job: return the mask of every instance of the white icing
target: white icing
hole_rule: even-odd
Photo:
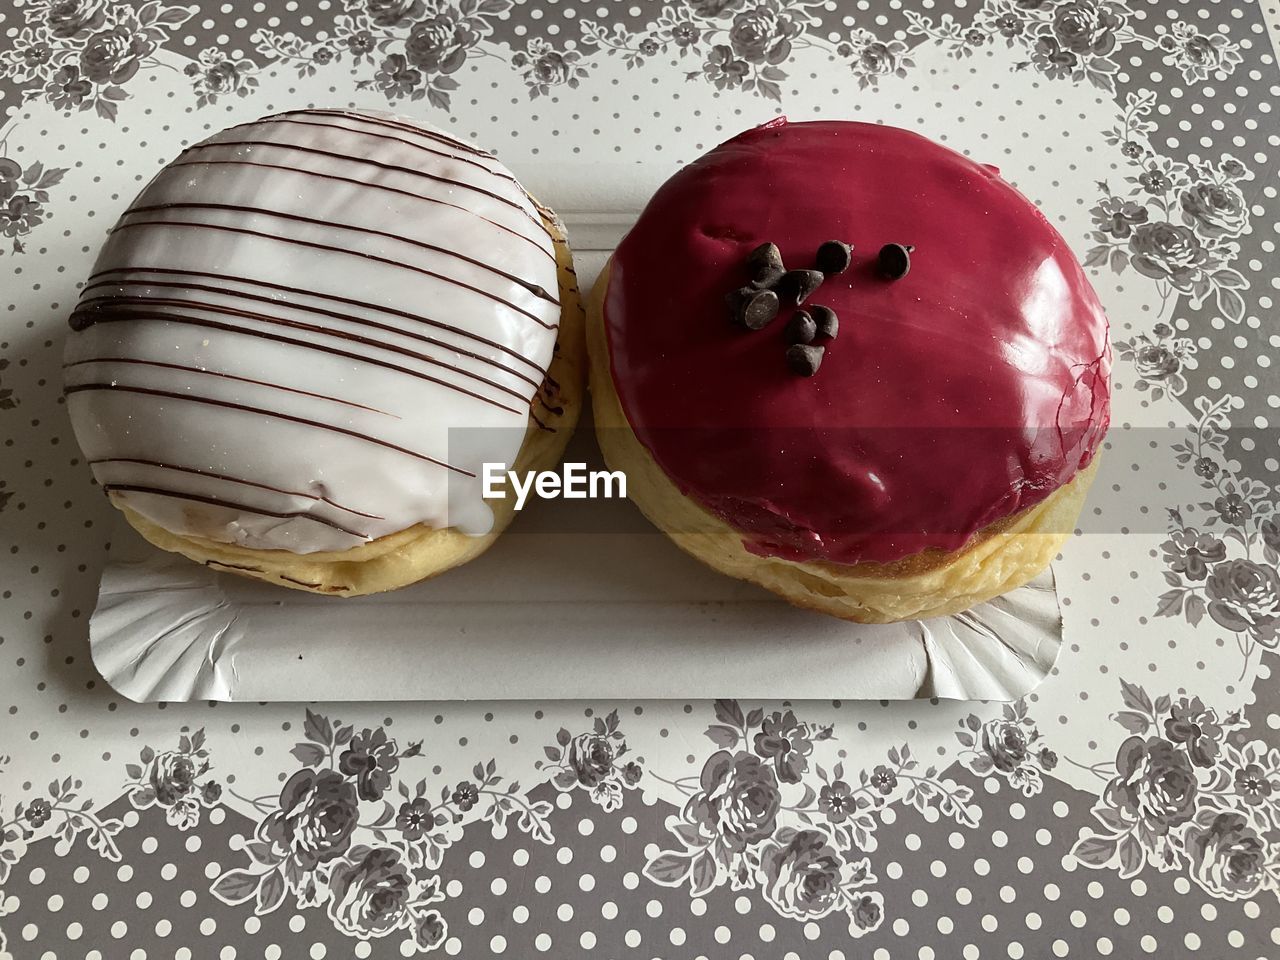
[[[341,550],[421,523],[481,535],[492,528],[492,513],[481,497],[481,464],[512,464],[526,434],[530,407],[552,357],[560,309],[553,243],[529,197],[501,163],[429,125],[383,112],[301,111],[234,127],[183,153],[145,188],[105,243],[74,320],[91,324],[70,335],[65,352],[67,403],[76,434],[98,481],[140,514],[170,531],[258,548],[306,553]]]

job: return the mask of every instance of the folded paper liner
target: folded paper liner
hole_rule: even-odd
[[[624,501],[534,501],[486,555],[441,577],[388,594],[349,599],[314,596],[220,573],[154,549],[123,524],[102,577],[98,605],[90,621],[90,643],[95,666],[114,690],[134,701],[438,700],[691,699],[726,696],[753,699],[1017,699],[1033,689],[1054,665],[1061,644],[1062,623],[1052,571],[1002,597],[952,617],[884,625],[853,624],[795,608],[754,586],[720,576],[680,552]]]

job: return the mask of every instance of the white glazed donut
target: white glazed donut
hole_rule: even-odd
[[[75,433],[98,482],[145,534],[153,527],[180,538],[251,551],[330,557],[418,527],[480,538],[496,533],[494,509],[482,496],[482,463],[514,464],[528,435],[548,428],[571,433],[559,379],[549,376],[563,313],[580,310],[572,279],[556,268],[568,256],[558,224],[494,157],[431,126],[390,113],[305,109],[235,126],[185,151],[147,185],[112,230],[74,311],[65,356],[65,393]]]

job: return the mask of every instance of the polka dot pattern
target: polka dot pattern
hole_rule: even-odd
[[[1182,958],[1188,937],[1214,940],[1209,956],[1228,955],[1228,931],[1250,923],[1243,904],[1218,902],[1196,886],[1177,889],[1174,875],[1149,869],[1136,881],[1120,879],[1116,872],[1085,869],[1064,855],[1091,820],[1089,812],[1097,797],[1047,778],[1044,791],[1030,800],[995,777],[981,782],[965,771],[952,772],[957,781],[984,793],[984,783],[997,783],[997,789],[983,800],[983,825],[946,859],[946,884],[927,884],[932,854],[949,846],[945,824],[931,824],[914,809],[901,810],[893,827],[879,830],[876,858],[900,863],[899,879],[881,877],[879,888],[898,919],[886,938],[883,929],[867,938],[873,949],[880,944],[890,957],[917,955],[909,951],[931,950],[938,956],[1011,957],[1094,957],[1106,950],[1098,944],[1132,942],[1136,931],[1150,931],[1161,952]],[[1269,924],[1261,924],[1247,937],[1252,952],[1240,956],[1264,956]],[[1231,923],[1205,927],[1203,911],[1232,916]],[[1010,810],[1034,809],[1034,816],[1013,816]]]
[[[185,949],[190,957],[268,956],[283,949],[291,955],[332,955],[337,946],[350,951],[320,908],[286,909],[258,918],[250,910],[232,912],[209,892],[210,876],[217,876],[220,863],[240,862],[245,835],[252,836],[254,825],[247,817],[221,807],[222,818],[205,817],[196,832],[185,833],[168,824],[161,809],[142,810],[135,825],[116,837],[123,863],[115,864],[82,849],[72,856],[59,856],[50,840],[36,841],[6,883],[5,894],[17,900],[21,940],[38,945],[47,959],[79,960],[95,950],[103,957],[167,960]],[[123,798],[100,811],[102,818],[120,818],[131,808]],[[189,850],[193,837],[200,839],[198,855]]]
[[[806,922],[780,916],[754,891],[718,889],[700,899],[643,878],[643,860],[668,839],[672,804],[628,792],[622,809],[606,814],[579,792],[532,792],[554,804],[552,845],[469,821],[439,871],[450,934],[440,948],[447,957],[619,956],[962,958],[1168,955],[1271,957],[1280,941],[1269,896],[1238,902],[1210,898],[1184,874],[1148,869],[1132,880],[1079,866],[1067,853],[1085,826],[1101,782],[1063,767],[1030,799],[996,778],[976,779],[952,763],[953,704],[834,704],[805,711],[833,719],[851,768],[880,753],[866,744],[905,736],[976,792],[984,822],[971,831],[899,806],[885,810],[871,862],[889,909],[881,929],[854,943],[841,916]],[[100,684],[84,651],[84,630],[115,518],[91,483],[67,428],[58,393],[61,322],[105,228],[151,172],[127,161],[122,141],[155,159],[253,112],[359,96],[344,73],[302,83],[286,68],[263,71],[272,96],[196,109],[188,79],[178,71],[148,68],[131,81],[116,124],[22,102],[18,87],[0,78],[0,155],[67,169],[24,253],[0,256],[0,677],[0,752],[15,756],[0,774],[6,804],[38,795],[51,776],[83,775],[99,801],[118,793],[122,765],[144,744],[170,742],[177,728],[209,727],[220,779],[271,795],[286,775],[280,759],[302,721],[295,705],[128,705]],[[47,839],[35,840],[4,888],[1,923],[15,958],[394,957],[403,953],[398,941],[348,939],[321,908],[286,906],[264,916],[214,900],[208,886],[223,870],[246,863],[243,845],[255,822],[226,806],[208,809],[195,830],[179,832],[156,809],[137,812],[118,800],[100,812],[123,820],[120,864]],[[1264,660],[1242,684],[1237,662],[1223,668],[1208,630],[1176,636],[1148,618],[1159,583],[1159,561],[1137,548],[1059,565],[1068,637],[1081,637],[1029,703],[1055,748],[1090,762],[1110,759],[1122,732],[1086,718],[1112,710],[1119,667],[1161,676],[1151,689],[1214,693],[1213,702],[1247,708],[1248,738],[1280,746],[1280,697]],[[843,67],[834,86],[818,68],[783,89],[784,106],[801,114],[862,116],[930,128],[951,142],[985,147],[1033,193],[1040,186],[1092,204],[1095,193],[1076,182],[1117,173],[1101,152],[1077,165],[1082,144],[1113,112],[1112,96],[1051,83],[1032,69],[994,83],[978,102],[963,85],[983,67],[920,53],[916,70],[877,94],[856,95]],[[698,63],[658,58],[636,75],[679,109],[627,90],[604,68],[575,95],[531,101],[519,80],[477,104],[491,74],[468,62],[450,115],[417,106],[457,132],[537,158],[530,132],[505,120],[512,111],[585,156],[626,155],[639,135],[657,152],[689,156],[776,109],[758,97],[699,89],[669,80]],[[1131,0],[1135,29],[1155,35],[1176,19],[1229,36],[1245,58],[1231,78],[1186,85],[1157,50],[1126,44],[1115,99],[1148,87],[1160,92],[1151,141],[1162,153],[1190,164],[1231,151],[1259,171],[1274,169],[1280,146],[1273,115],[1280,79],[1257,6],[1221,0]],[[1168,317],[1199,349],[1180,402],[1236,395],[1230,453],[1237,474],[1272,481],[1280,463],[1274,428],[1280,395],[1275,349],[1277,194],[1274,182],[1259,177],[1249,195],[1252,224],[1234,261],[1250,284],[1241,323],[1180,299]],[[528,759],[580,705],[374,705],[351,706],[347,718],[426,736],[432,778],[464,777],[476,750],[501,754],[539,780]],[[207,47],[253,57],[255,28],[317,37],[341,11],[337,1],[202,3],[161,57],[191,56]],[[558,0],[518,4],[501,18],[496,38],[519,48],[535,37],[585,48],[584,19],[634,30],[654,17],[652,5]],[[675,776],[697,774],[706,705],[626,704],[628,731],[649,758],[646,768]],[[855,25],[905,40],[909,8],[970,23],[979,0],[861,0],[815,7],[815,33],[832,40]],[[1107,280],[1131,310],[1114,315],[1118,337],[1149,329],[1152,304],[1131,274]],[[1150,475],[1125,462],[1113,492],[1150,496]],[[0,5],[0,52],[18,34],[24,4]],[[1059,221],[1074,244],[1088,216],[1066,201]],[[1029,119],[1025,105],[1056,94],[1060,114]],[[1037,123],[1060,127],[1073,146],[1035,135]],[[1280,19],[1275,0],[1261,0],[1263,15]],[[1163,498],[1149,512],[1162,521]]]
[[[639,862],[643,848],[666,838],[665,821],[676,809],[629,793],[621,810],[605,813],[578,790],[550,816],[555,836],[569,836],[584,819],[592,823],[591,833],[575,840],[576,860],[562,863],[554,845],[525,846],[514,832],[496,840],[488,823],[469,824],[438,873],[450,899],[441,908],[451,927],[444,953],[472,957],[670,956],[672,947],[707,953],[718,945],[734,957],[809,956],[814,942],[852,956],[1007,956],[1058,957],[1107,955],[1112,945],[1148,940],[1145,950],[1177,956],[1203,948],[1211,955],[1266,956],[1272,925],[1256,903],[1215,900],[1180,877],[1151,870],[1133,881],[1079,867],[1061,854],[1088,823],[1094,797],[1053,780],[1030,802],[1005,784],[988,797],[983,816],[1003,823],[1004,845],[992,844],[990,826],[968,833],[971,841],[947,857],[946,883],[931,883],[933,852],[952,846],[947,823],[931,823],[911,807],[897,807],[893,822],[880,827],[873,859],[880,866],[878,886],[890,911],[882,928],[854,942],[841,916],[803,923],[778,915],[755,890],[735,892],[725,885],[700,898],[641,879],[626,864]],[[254,824],[233,811],[184,835],[151,809],[122,838],[121,855],[137,869],[122,883],[107,864],[96,870],[55,855],[49,841],[38,841],[6,888],[20,903],[18,935],[59,957],[82,957],[90,947],[106,952],[125,942],[142,957],[169,957],[183,943],[198,956],[272,956],[278,950],[304,950],[304,956],[395,957],[399,944],[350,940],[337,931],[322,909],[291,905],[264,916],[222,905],[208,893],[208,856],[215,853],[228,865],[243,865],[243,840]],[[1018,804],[1032,804],[1041,815],[1036,823],[1000,815]],[[200,836],[203,856],[182,856],[190,836]],[[607,862],[599,855],[606,843],[624,851],[624,859]],[[957,782],[978,790],[980,781],[963,770],[952,770]],[[176,862],[179,871],[166,883],[157,872],[161,863]],[[531,791],[530,800],[551,800],[555,790],[545,785]],[[626,833],[620,815],[632,818],[636,827]],[[118,817],[122,802],[103,812]]]

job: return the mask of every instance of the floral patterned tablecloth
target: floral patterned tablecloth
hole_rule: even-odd
[[[1270,683],[1280,629],[1276,346],[1280,74],[1268,29],[1277,8],[1223,0],[703,0],[630,4],[593,0],[335,0],[241,3],[165,0],[16,0],[0,11],[0,614],[0,958],[44,958],[506,956],[881,958],[1280,956],[1280,695]],[[1082,529],[1056,565],[1067,645],[1049,681],[1017,704],[714,701],[621,703],[129,704],[95,678],[84,637],[112,519],[77,452],[59,397],[61,333],[69,305],[106,228],[150,174],[186,144],[232,122],[306,103],[394,106],[493,147],[518,171],[576,162],[677,166],[739,129],[777,114],[880,119],[919,129],[992,161],[1044,208],[1089,266],[1114,323],[1116,425]]]

